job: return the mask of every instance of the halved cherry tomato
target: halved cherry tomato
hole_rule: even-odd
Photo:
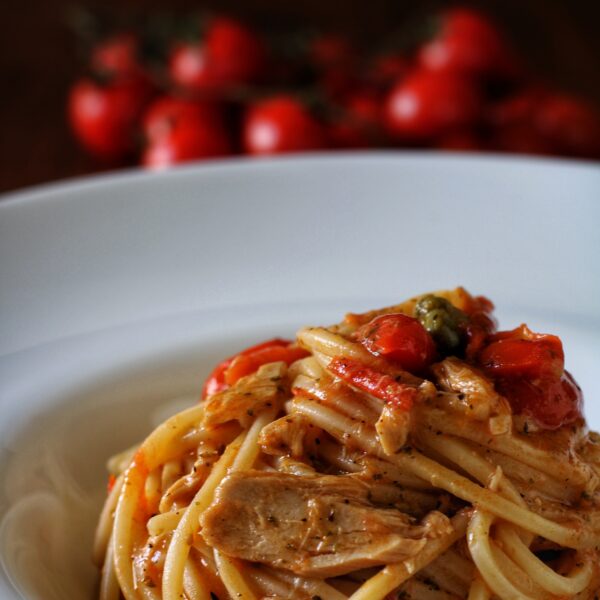
[[[333,357],[327,368],[338,377],[352,386],[399,408],[407,411],[411,409],[417,394],[417,390],[397,381],[392,377],[369,367],[358,361],[343,357]]]
[[[418,320],[403,314],[388,314],[377,317],[360,328],[356,334],[357,339],[370,352],[376,356],[380,356],[411,372],[420,372],[434,360],[436,353],[436,349],[434,341]]]
[[[248,354],[243,353],[234,358],[234,359],[225,372],[225,382],[230,386],[234,385],[239,379],[254,372],[261,366],[268,363],[282,361],[289,365],[293,362],[309,355],[307,351],[302,348],[295,346],[286,347],[274,346],[260,349]]]
[[[283,361],[289,364],[308,355],[307,351],[292,345],[292,341],[276,338],[247,348],[239,353],[224,360],[216,366],[204,384],[202,392],[202,399],[226,389],[235,383],[238,379],[255,371],[262,365],[270,362]]]
[[[527,378],[501,379],[495,383],[498,391],[508,399],[515,413],[530,416],[542,429],[556,429],[573,422],[582,417],[583,396],[580,389],[570,374],[566,372],[559,378],[546,378],[531,380]]]
[[[522,325],[511,331],[499,332],[489,338],[491,342],[479,353],[479,362],[488,373],[496,377],[526,377],[530,378],[551,377],[558,379],[562,376],[564,368],[564,355],[561,339],[554,335],[533,333],[526,325]]]

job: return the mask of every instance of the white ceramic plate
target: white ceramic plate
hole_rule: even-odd
[[[158,175],[131,173],[87,179],[7,196],[0,203],[0,516],[1,598],[28,598],[88,600],[93,596],[95,572],[89,561],[93,525],[103,493],[104,461],[112,453],[140,439],[167,412],[194,400],[211,363],[242,345],[274,335],[291,335],[300,324],[334,322],[345,312],[392,302],[418,292],[461,284],[495,300],[502,325],[509,328],[525,320],[535,329],[556,332],[564,338],[568,366],[585,389],[589,422],[600,427],[598,371],[600,363],[600,234],[600,167],[569,162],[459,156],[368,154],[319,156],[269,161],[216,163],[189,167]]]

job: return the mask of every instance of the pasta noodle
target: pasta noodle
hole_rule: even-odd
[[[490,302],[460,288],[417,297],[392,307],[348,316],[338,325],[301,329],[295,342],[276,339],[245,350],[217,366],[205,386],[204,400],[164,422],[139,445],[109,460],[110,489],[98,523],[93,555],[99,569],[99,600],[393,600],[398,599],[430,600],[597,600],[600,589],[600,436],[587,430],[581,411],[581,392],[565,369],[561,343],[555,336],[534,333],[524,327],[497,333]]]

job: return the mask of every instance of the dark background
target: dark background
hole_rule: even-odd
[[[2,5],[3,25],[0,45],[0,192],[99,170],[77,147],[70,135],[65,120],[65,99],[69,84],[83,71],[76,40],[65,24],[65,14],[73,3],[62,0],[3,0]],[[461,3],[486,10],[501,24],[534,72],[563,89],[583,95],[600,105],[600,2],[595,0],[482,0]],[[169,7],[170,11],[210,8],[246,18],[263,29],[285,29],[298,24],[311,25],[334,31],[345,31],[361,39],[373,39],[384,34],[392,26],[452,4],[440,1],[388,0],[302,0],[293,2],[284,0],[228,0],[201,2],[178,0],[95,0],[79,4],[111,11],[120,16]]]

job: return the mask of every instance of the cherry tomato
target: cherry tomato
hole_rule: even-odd
[[[225,383],[231,387],[240,379],[245,376],[255,372],[259,367],[265,364],[282,361],[289,365],[297,360],[307,357],[310,354],[302,348],[295,346],[281,347],[283,346],[272,346],[254,350],[251,352],[243,353],[235,357],[225,372]]]
[[[177,126],[179,120],[198,120],[206,122],[215,122],[222,123],[222,116],[216,104],[205,102],[198,102],[170,96],[163,96],[153,101],[145,112],[143,119],[143,128],[146,139],[151,140],[156,140],[166,135]]]
[[[480,92],[472,80],[454,75],[419,71],[399,82],[390,92],[385,107],[385,118],[390,132],[398,138],[424,141],[454,129],[469,125],[476,121],[480,113],[481,103]]]
[[[139,43],[137,37],[132,33],[122,33],[106,39],[93,48],[91,56],[91,66],[93,70],[99,74],[122,79],[136,77],[145,77],[143,69],[138,59]]]
[[[262,76],[265,68],[265,51],[261,40],[252,30],[235,20],[219,17],[211,22],[202,41],[176,45],[171,54],[169,64],[169,72],[174,83],[183,88],[195,91],[222,91],[229,87],[254,82]]]
[[[420,372],[434,360],[436,353],[435,345],[432,338],[417,319],[401,314],[388,314],[377,317],[360,328],[356,333],[357,340],[376,356],[380,356],[411,372]]]
[[[352,386],[399,408],[407,411],[411,409],[416,398],[417,393],[416,389],[396,381],[393,377],[379,372],[355,360],[344,357],[334,357],[328,365],[328,369],[338,377]]]
[[[228,358],[219,363],[213,370],[203,385],[202,394],[202,399],[228,388],[229,387],[225,380],[226,372],[229,367],[238,356],[243,355],[249,355],[266,349],[281,348],[286,348],[292,344],[292,341],[277,338],[246,348],[239,353]]]
[[[509,400],[515,414],[523,414],[532,418],[543,429],[556,429],[582,418],[583,397],[580,389],[570,374],[566,372],[559,378],[544,378],[532,380],[526,378],[506,379],[501,379],[496,382],[496,386],[499,392]]]
[[[292,97],[283,95],[270,98],[250,107],[245,119],[243,131],[243,141],[246,152],[256,155],[262,155],[318,149],[325,147],[325,136],[323,128],[302,103]]]
[[[495,377],[520,377],[537,378],[547,376],[558,378],[562,375],[564,367],[564,355],[561,339],[554,335],[533,333],[526,325],[522,325],[511,331],[499,332],[490,336],[488,345],[480,352],[478,359],[485,371]]]
[[[120,160],[132,152],[135,147],[137,128],[139,118],[148,100],[148,88],[135,81],[116,81],[107,85],[101,85],[85,78],[76,83],[70,90],[68,105],[68,114],[71,127],[78,141],[92,154],[101,159],[109,161]]]
[[[512,331],[499,332],[489,337],[489,342],[478,355],[478,360],[484,371],[493,377],[498,391],[506,397],[516,414],[524,414],[533,418],[541,428],[554,429],[571,422],[581,417],[582,403],[581,392],[570,374],[564,371],[564,354],[561,341],[557,336],[532,332],[524,324]]]
[[[382,140],[383,134],[381,123],[381,106],[379,100],[374,94],[367,92],[357,92],[345,98],[339,109],[343,116],[334,122],[329,129],[329,136],[334,146],[344,148],[364,148],[375,145]]]
[[[181,114],[167,127],[168,131],[150,140],[142,158],[142,165],[154,169],[163,169],[174,164],[200,159],[221,157],[231,153],[231,146],[227,132],[222,123],[218,121],[194,114]]]
[[[516,70],[513,57],[504,38],[493,23],[481,13],[465,8],[455,8],[442,15],[440,31],[432,40],[421,48],[419,55],[419,63],[425,68],[436,71],[457,72],[470,75],[486,75],[504,73],[514,74]]]
[[[558,148],[559,152],[579,157],[596,158],[600,157],[600,112],[585,102],[573,97],[565,95],[548,95],[536,111],[535,122],[537,129],[541,134]]]

